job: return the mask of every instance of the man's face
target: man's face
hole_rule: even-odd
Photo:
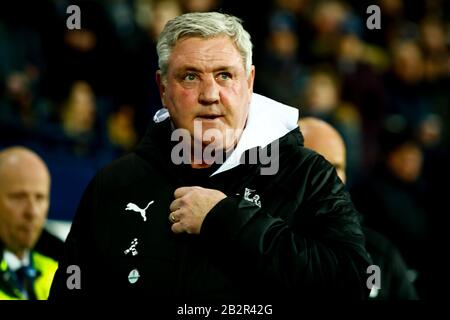
[[[337,174],[344,184],[346,181],[346,151],[344,142],[338,132],[325,122],[314,118],[307,118],[299,120],[299,125],[304,137],[304,146],[313,150],[320,154],[335,167]]]
[[[346,178],[345,165],[346,161],[345,156],[345,147],[340,140],[331,135],[329,137],[321,136],[316,137],[308,137],[305,141],[304,146],[314,150],[320,154],[335,167],[337,174],[344,184],[346,182]]]
[[[203,135],[207,129],[216,129],[224,140],[214,142],[216,148],[227,150],[235,145],[245,125],[253,88],[254,72],[253,65],[249,77],[246,73],[241,55],[230,39],[226,35],[209,39],[193,38],[182,39],[174,46],[169,61],[166,79],[162,79],[158,72],[157,79],[160,89],[161,97],[164,105],[169,111],[172,120],[177,128],[187,129],[196,141],[202,141],[203,146],[209,144],[209,139],[205,139]],[[194,122],[202,127],[202,137],[194,136]]]
[[[423,160],[423,152],[416,144],[412,143],[406,143],[392,150],[387,158],[389,168],[394,175],[403,181],[407,183],[411,183],[417,180],[420,175],[422,170]]]
[[[24,250],[33,248],[37,241],[41,233],[47,214],[49,206],[49,200],[50,180],[47,170],[40,166],[34,166],[31,164],[26,168],[17,169],[18,167],[5,164],[0,169],[0,239],[9,250],[17,254]]]

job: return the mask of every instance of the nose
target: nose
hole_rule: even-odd
[[[203,105],[207,105],[216,104],[218,103],[220,98],[219,91],[219,87],[215,80],[213,76],[209,77],[205,77],[202,82],[200,89],[199,98],[199,103]]]
[[[35,219],[39,216],[40,210],[40,206],[38,200],[32,197],[28,197],[30,198],[27,198],[26,203],[24,209],[24,214],[27,219],[31,220]]]

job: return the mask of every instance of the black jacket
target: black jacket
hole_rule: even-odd
[[[375,265],[379,266],[381,273],[381,289],[372,291],[369,297],[374,300],[390,300],[394,301],[405,300],[418,300],[419,298],[415,286],[408,276],[408,268],[399,250],[388,238],[374,230],[364,227],[363,230],[366,237],[366,247]]]
[[[226,300],[253,297],[275,297],[339,298],[362,299],[368,296],[369,291],[366,287],[366,270],[370,262],[364,247],[364,239],[356,212],[333,167],[321,156],[303,147],[303,139],[297,127],[280,139],[279,172],[274,175],[260,175],[261,164],[243,164],[209,178],[210,170],[192,170],[184,165],[174,165],[171,160],[170,120],[160,123],[151,125],[145,137],[136,151],[112,163],[97,174],[85,192],[65,244],[65,256],[55,277],[50,298],[62,299],[77,297],[188,297],[192,299]],[[176,187],[195,185],[221,190],[228,196],[217,204],[206,216],[199,235],[173,234],[170,228],[169,209]],[[81,289],[67,290],[66,281],[71,274],[65,272],[72,263],[81,267]],[[130,202],[141,208],[147,207],[146,220],[137,212],[125,209]],[[246,188],[252,190],[252,199],[260,198],[260,206],[244,198]],[[134,239],[138,241],[135,256],[130,249]],[[138,270],[139,276],[135,284],[133,279],[132,269]]]

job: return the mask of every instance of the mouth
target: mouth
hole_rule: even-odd
[[[26,234],[30,234],[35,232],[35,228],[32,226],[21,226],[20,228],[19,226],[19,231]]]
[[[221,118],[223,118],[223,115],[209,114],[204,114],[206,115],[201,115],[197,116],[197,119],[204,120],[202,121],[215,120]]]

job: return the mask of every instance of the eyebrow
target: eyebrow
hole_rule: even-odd
[[[213,69],[212,72],[225,71],[233,71],[237,68],[234,66],[220,66],[218,67]],[[181,70],[180,68],[180,72],[189,71],[199,72],[200,73],[204,71],[195,66],[189,65],[185,67],[184,66]]]

